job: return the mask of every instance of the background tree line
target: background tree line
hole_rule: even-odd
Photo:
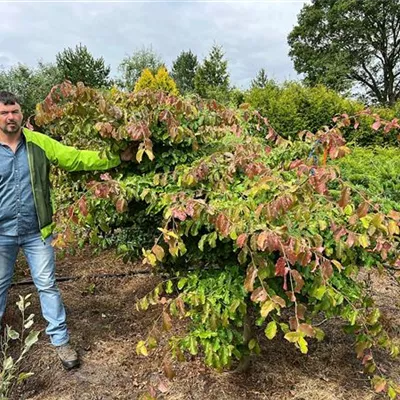
[[[280,84],[270,78],[263,67],[252,80],[249,89],[240,89],[231,84],[228,61],[221,46],[214,44],[205,58],[201,61],[190,49],[181,52],[173,62],[169,72],[161,56],[150,47],[137,50],[122,60],[118,67],[118,77],[110,77],[110,67],[102,57],[96,59],[84,45],[80,44],[73,48],[67,48],[57,54],[55,63],[40,63],[34,68],[19,64],[8,69],[0,69],[0,88],[16,92],[24,103],[26,116],[34,114],[35,105],[43,100],[52,86],[66,79],[74,83],[81,81],[88,86],[96,88],[109,88],[114,85],[126,91],[154,88],[181,95],[198,95],[203,98],[212,98],[235,107],[246,102],[260,110],[268,117],[279,132],[288,137],[303,129],[314,131],[331,122],[331,117],[336,113],[353,113],[368,104],[374,107],[388,119],[399,116],[400,82],[400,0],[315,0],[304,6],[299,15],[297,24],[288,37],[290,52],[296,70],[304,76],[303,82],[285,82]],[[361,131],[350,139],[359,144],[399,143],[393,133],[380,138],[370,130]]]

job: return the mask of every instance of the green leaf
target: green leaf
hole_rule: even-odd
[[[144,149],[139,149],[141,150],[138,150],[136,155],[136,159],[138,163],[141,163],[143,156],[143,155],[145,151]]]
[[[305,335],[299,332],[295,332],[291,331],[291,332],[286,333],[284,337],[287,340],[292,343],[296,343],[298,342],[300,338],[304,336]]]
[[[311,295],[319,300],[321,300],[324,295],[326,291],[326,287],[324,286],[319,286],[321,287],[314,288],[311,293]]]
[[[308,351],[308,345],[306,340],[302,337],[301,336],[298,340],[298,344],[301,352],[304,354],[306,354]]]
[[[276,336],[277,330],[277,325],[275,321],[270,321],[267,325],[265,329],[265,334],[267,338],[271,340],[272,339]]]
[[[364,235],[360,235],[359,239],[358,237],[359,242],[363,248],[367,248],[370,244],[370,243],[369,239],[367,235],[363,234]]]
[[[262,304],[261,308],[260,313],[262,317],[266,318],[270,312],[276,308],[276,304],[272,301],[270,300],[268,300]]]
[[[148,356],[148,352],[147,350],[145,341],[142,340],[138,342],[136,348],[136,353],[139,355]]]
[[[26,348],[28,349],[39,340],[38,339],[40,332],[38,331],[33,331],[35,330],[31,331],[25,339],[24,343]]]
[[[10,370],[14,365],[14,361],[12,357],[10,356],[3,361],[3,374],[6,371]]]
[[[189,339],[189,350],[190,354],[195,355],[197,355],[198,349],[198,345],[196,339],[192,336],[190,336]]]
[[[10,328],[11,329],[7,329],[7,335],[10,339],[14,340],[19,339],[20,336],[19,333],[14,330]]]
[[[166,286],[165,291],[167,294],[171,294],[173,291],[173,282],[170,280],[169,279],[166,283]]]
[[[22,372],[18,375],[17,382],[19,384],[20,384],[26,380],[30,377],[34,375],[34,373],[30,372]]]
[[[181,278],[178,282],[177,286],[179,290],[182,290],[183,288],[186,284],[188,279],[186,277],[182,277],[184,278]]]
[[[396,399],[397,395],[395,389],[391,386],[389,386],[387,394],[390,399],[392,400]]]
[[[255,347],[257,342],[256,339],[255,340],[254,338],[250,340],[248,344],[248,346],[249,350],[253,350]]]
[[[223,366],[227,366],[230,362],[230,360],[231,358],[229,349],[227,345],[223,345],[225,346],[222,346],[220,351],[221,357],[220,355],[221,362]]]
[[[360,222],[361,221],[364,228],[368,229],[369,226],[371,221],[371,217],[370,216],[367,216],[360,218]]]
[[[198,248],[203,252],[204,250],[204,246],[206,238],[207,240],[208,235],[206,233],[204,236],[203,234],[199,242],[198,243]]]
[[[318,341],[322,341],[324,339],[325,335],[324,331],[321,329],[317,327],[314,327],[315,333],[315,337]]]
[[[144,311],[148,309],[149,305],[149,302],[147,296],[145,296],[139,301],[139,305],[141,309],[142,310]]]
[[[164,259],[165,253],[163,248],[159,245],[154,245],[152,249],[152,250],[156,257],[158,261],[162,261]]]
[[[151,350],[152,349],[157,347],[157,342],[156,338],[155,338],[151,336],[150,337],[149,336],[147,340],[148,346]]]

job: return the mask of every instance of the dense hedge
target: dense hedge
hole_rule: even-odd
[[[315,132],[323,126],[333,126],[332,116],[345,113],[353,115],[366,107],[360,102],[346,98],[322,85],[318,85],[314,87],[307,87],[297,82],[289,82],[279,85],[273,81],[269,81],[265,88],[253,88],[245,94],[245,101],[266,116],[277,131],[285,137],[295,137],[299,131],[304,130]],[[347,141],[361,146],[376,145],[399,145],[396,131],[392,131],[385,135],[378,134],[371,128],[374,118],[365,116],[361,120],[360,126],[356,131],[352,128],[342,130]],[[390,121],[400,115],[400,103],[392,109],[386,108],[372,108],[372,111]]]
[[[391,148],[387,149],[378,147],[372,148],[357,148],[353,149],[351,155],[336,161],[336,165],[340,166],[341,174],[344,179],[353,183],[355,188],[363,193],[369,198],[375,202],[381,204],[383,211],[386,212],[392,209],[400,211],[400,148]]]

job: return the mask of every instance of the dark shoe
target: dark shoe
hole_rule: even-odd
[[[69,343],[59,346],[57,346],[56,349],[58,355],[61,361],[63,366],[66,370],[70,370],[79,366],[81,364],[80,363],[77,352],[75,350]]]

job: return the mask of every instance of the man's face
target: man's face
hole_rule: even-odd
[[[21,110],[20,104],[9,105],[5,105],[0,102],[0,133],[5,133],[3,134],[10,135],[15,134],[19,132],[21,128],[23,116]]]

